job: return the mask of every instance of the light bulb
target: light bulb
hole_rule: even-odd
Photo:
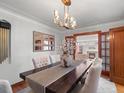
[[[59,14],[57,10],[54,10],[54,16],[59,16]]]
[[[76,21],[74,21],[73,20],[72,25],[76,26]]]
[[[74,21],[74,17],[71,16],[70,19],[71,22]]]
[[[65,24],[63,25],[67,27],[69,25],[67,23],[63,23]]]
[[[73,21],[72,25],[71,23],[71,26],[73,29],[77,26],[76,21]]]

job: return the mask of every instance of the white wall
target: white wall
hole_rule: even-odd
[[[32,61],[32,57],[38,55],[45,55],[52,54],[56,53],[56,51],[52,52],[43,52],[33,53],[33,31],[39,31],[50,34],[55,36],[56,50],[58,50],[57,47],[62,44],[61,43],[64,37],[63,38],[63,34],[56,30],[48,27],[44,25],[27,18],[21,16],[17,14],[6,11],[7,10],[0,9],[0,19],[4,19],[10,22],[12,26],[11,31],[11,64],[4,64],[0,65],[0,79],[5,79],[9,80],[11,84],[17,83],[18,82],[22,80],[19,77],[19,73],[25,71],[29,70],[33,68]]]

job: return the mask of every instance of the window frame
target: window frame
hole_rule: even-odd
[[[8,49],[8,62],[10,65],[11,61],[11,25],[8,21],[4,20],[0,20],[0,28],[7,29],[9,30],[8,45],[7,47]],[[5,63],[0,63],[3,64]]]

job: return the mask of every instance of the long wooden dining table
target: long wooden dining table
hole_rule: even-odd
[[[80,81],[82,77],[87,71],[91,66],[92,64],[92,62],[88,61],[74,61],[72,65],[68,67],[64,67],[59,64],[55,66],[49,68],[38,72],[30,75],[26,76],[26,79],[29,85],[32,89],[34,92],[35,93],[70,93],[74,86]]]

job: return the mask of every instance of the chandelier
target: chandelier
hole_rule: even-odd
[[[78,26],[77,25],[75,18],[69,14],[69,6],[71,5],[71,1],[69,0],[62,0],[62,2],[64,5],[64,15],[63,20],[61,17],[60,19],[59,12],[56,10],[54,10],[54,23],[61,27],[63,27],[67,29],[74,29]]]

